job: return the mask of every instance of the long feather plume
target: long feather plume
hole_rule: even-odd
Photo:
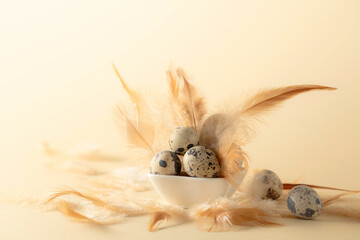
[[[251,98],[250,98],[244,103],[242,109],[236,114],[244,116],[256,116],[257,114],[261,114],[266,111],[268,111],[279,105],[279,104],[288,99],[301,93],[316,90],[335,90],[336,88],[318,85],[296,85],[292,86],[278,88],[268,89],[260,91]]]
[[[249,124],[249,120],[257,119],[264,113],[273,109],[281,103],[286,100],[301,93],[316,90],[335,90],[335,88],[317,85],[297,85],[293,86],[283,87],[278,88],[268,89],[260,91],[245,101],[241,107],[230,113],[224,112],[217,113],[209,116],[205,121],[200,132],[200,142],[207,146],[215,146],[220,143],[221,139],[226,132],[231,132],[233,136],[232,141],[238,145],[241,146],[249,142],[254,131]]]
[[[171,108],[174,119],[175,124],[194,128],[197,131],[200,127],[202,123],[203,118],[206,113],[206,107],[204,99],[198,95],[196,88],[190,83],[186,74],[180,67],[177,71],[177,77],[172,71],[168,71],[167,74],[169,86],[170,100]]]

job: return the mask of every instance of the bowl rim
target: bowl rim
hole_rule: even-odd
[[[201,178],[188,176],[174,175],[163,175],[159,174],[147,173],[147,177],[148,176],[159,178],[167,178],[190,179],[197,181],[211,181],[224,180],[230,183],[227,179],[223,177],[207,178]],[[242,172],[243,175],[242,180],[244,176],[246,173],[243,169]]]
[[[148,176],[153,176],[161,178],[177,178],[192,179],[196,179],[202,181],[211,180],[222,179],[226,179],[222,177],[210,178],[201,178],[188,176],[174,175],[163,175],[157,174],[147,173]]]

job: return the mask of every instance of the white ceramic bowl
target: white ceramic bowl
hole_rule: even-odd
[[[221,197],[230,197],[235,193],[235,189],[228,181],[223,178],[199,178],[184,176],[162,175],[155,175],[149,173],[148,177],[157,192],[166,200],[170,203],[178,205],[184,207],[189,207],[193,205],[203,203],[211,199],[215,199]],[[245,176],[245,172],[243,171],[238,180],[237,178],[237,183],[240,184]]]

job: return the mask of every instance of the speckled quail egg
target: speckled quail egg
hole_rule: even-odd
[[[195,177],[204,178],[208,178],[217,177],[220,172],[220,165],[218,160],[215,155],[211,150],[207,149],[203,146],[197,146],[193,147],[186,152],[183,159],[183,164],[185,172],[190,176]]]
[[[295,215],[300,218],[307,219],[313,219],[318,216],[321,212],[323,207],[322,202],[318,194],[315,190],[310,187],[303,185],[298,185],[289,191],[287,198],[287,206],[291,212]]]
[[[180,174],[181,168],[181,163],[179,158],[174,152],[170,151],[162,151],[158,153],[157,153],[152,159],[150,163],[150,173],[154,174],[165,175],[176,175]]]
[[[264,169],[257,171],[254,175],[252,184],[253,194],[254,197],[260,199],[271,199],[275,200],[279,198],[282,194],[283,192],[283,186],[282,182],[278,176],[277,174],[270,170]]]
[[[169,140],[169,145],[172,151],[173,151],[177,154],[182,155],[184,155],[187,150],[199,144],[199,137],[196,131],[193,129],[189,127],[177,127],[172,133]]]

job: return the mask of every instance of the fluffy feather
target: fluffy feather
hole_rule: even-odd
[[[221,231],[228,230],[232,225],[241,226],[255,225],[266,226],[273,226],[280,225],[270,220],[273,215],[260,208],[253,206],[247,206],[239,202],[235,202],[231,200],[227,199],[220,199],[210,204],[209,203],[203,204],[190,210],[190,215],[197,223],[200,230],[211,231]]]
[[[183,70],[179,68],[177,71],[177,77],[172,71],[168,71],[167,74],[169,86],[170,99],[171,109],[175,124],[179,126],[186,126],[194,128],[197,131],[201,125],[203,118],[206,113],[206,107],[204,99],[198,95],[196,88],[188,81],[188,78]]]
[[[114,64],[113,63],[113,68],[123,87],[126,92],[129,96],[133,104],[135,104],[136,110],[136,114],[132,113],[129,109],[127,109],[123,106],[117,105],[116,108],[117,123],[118,123],[120,127],[125,127],[127,135],[127,139],[128,143],[133,146],[142,149],[146,150],[153,155],[155,154],[153,147],[155,136],[155,130],[153,122],[150,116],[151,112],[148,105],[141,95],[128,87],[124,80],[121,76]]]
[[[224,177],[232,184],[237,188],[238,188],[237,179],[242,170],[245,168],[245,171],[249,170],[248,169],[248,158],[245,152],[235,144],[230,142],[227,142],[227,143],[219,145],[219,148],[214,150],[217,152],[219,161],[220,162],[221,170],[220,175]],[[243,165],[244,163],[244,167],[243,169]]]

